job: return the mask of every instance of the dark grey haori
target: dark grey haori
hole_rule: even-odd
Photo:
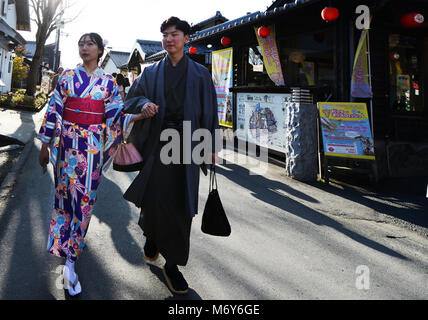
[[[154,187],[148,185],[153,166],[158,156],[160,137],[166,111],[165,88],[165,72],[166,58],[144,69],[142,74],[133,84],[127,96],[125,103],[125,113],[139,113],[144,105],[148,102],[153,102],[159,106],[159,113],[152,118],[136,122],[128,140],[133,142],[143,157],[143,167],[124,195],[125,199],[133,203],[140,209],[143,205],[143,200],[146,189]],[[208,129],[211,133],[213,151],[219,151],[221,144],[219,137],[215,137],[219,128],[217,110],[217,97],[210,73],[208,69],[185,56],[188,64],[186,82],[186,91],[184,101],[184,121],[190,121],[192,137],[194,131],[201,128]],[[200,173],[200,169],[207,175],[207,163],[201,165],[194,163],[192,158],[191,164],[185,164],[184,199],[184,211],[192,219],[198,212],[198,200]],[[200,142],[191,140],[190,149],[187,153],[191,155]]]

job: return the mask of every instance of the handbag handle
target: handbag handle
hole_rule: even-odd
[[[213,164],[210,171],[210,181],[209,192],[210,192],[215,189],[217,190],[218,188],[217,180],[216,176],[215,167]],[[215,182],[215,186],[214,188],[214,184]]]

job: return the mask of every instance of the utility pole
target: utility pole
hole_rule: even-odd
[[[60,6],[61,14],[59,17],[59,23],[56,32],[56,39],[55,43],[54,56],[53,71],[56,72],[56,71],[59,67],[60,63],[59,50],[60,41],[61,33],[61,29],[63,28],[64,24],[63,15],[65,6],[64,4],[65,0],[62,0]]]

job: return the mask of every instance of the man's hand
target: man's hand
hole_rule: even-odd
[[[133,117],[133,121],[137,121],[139,120],[151,118],[158,113],[159,109],[159,105],[158,107],[156,104],[149,102],[143,106],[141,113],[136,115]]]

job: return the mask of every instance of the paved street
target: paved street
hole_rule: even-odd
[[[280,167],[270,164],[266,176],[252,176],[246,167],[231,163],[218,168],[218,179],[220,194],[232,226],[231,238],[217,238],[203,234],[200,230],[201,216],[195,217],[191,238],[191,251],[188,266],[182,270],[190,285],[190,293],[184,297],[173,296],[167,288],[162,273],[163,257],[155,264],[146,264],[141,251],[145,240],[137,224],[139,213],[137,208],[122,199],[122,195],[135,175],[116,172],[110,169],[105,175],[87,238],[87,248],[76,266],[83,288],[81,299],[270,299],[426,299],[428,295],[428,237],[424,234],[426,219],[421,217],[426,208],[426,201],[408,203],[388,198],[380,199],[332,186],[326,187],[319,184],[308,185],[285,178]],[[61,278],[58,272],[62,260],[46,253],[45,248],[54,193],[52,172],[43,176],[37,161],[40,144],[36,141],[14,189],[7,199],[2,199],[0,216],[0,299],[66,299],[64,291],[56,287]],[[422,226],[417,233],[404,224],[393,223],[392,212]],[[368,291],[357,287],[357,270],[369,271]],[[208,192],[208,178],[202,177],[200,189],[200,212],[202,212]]]

